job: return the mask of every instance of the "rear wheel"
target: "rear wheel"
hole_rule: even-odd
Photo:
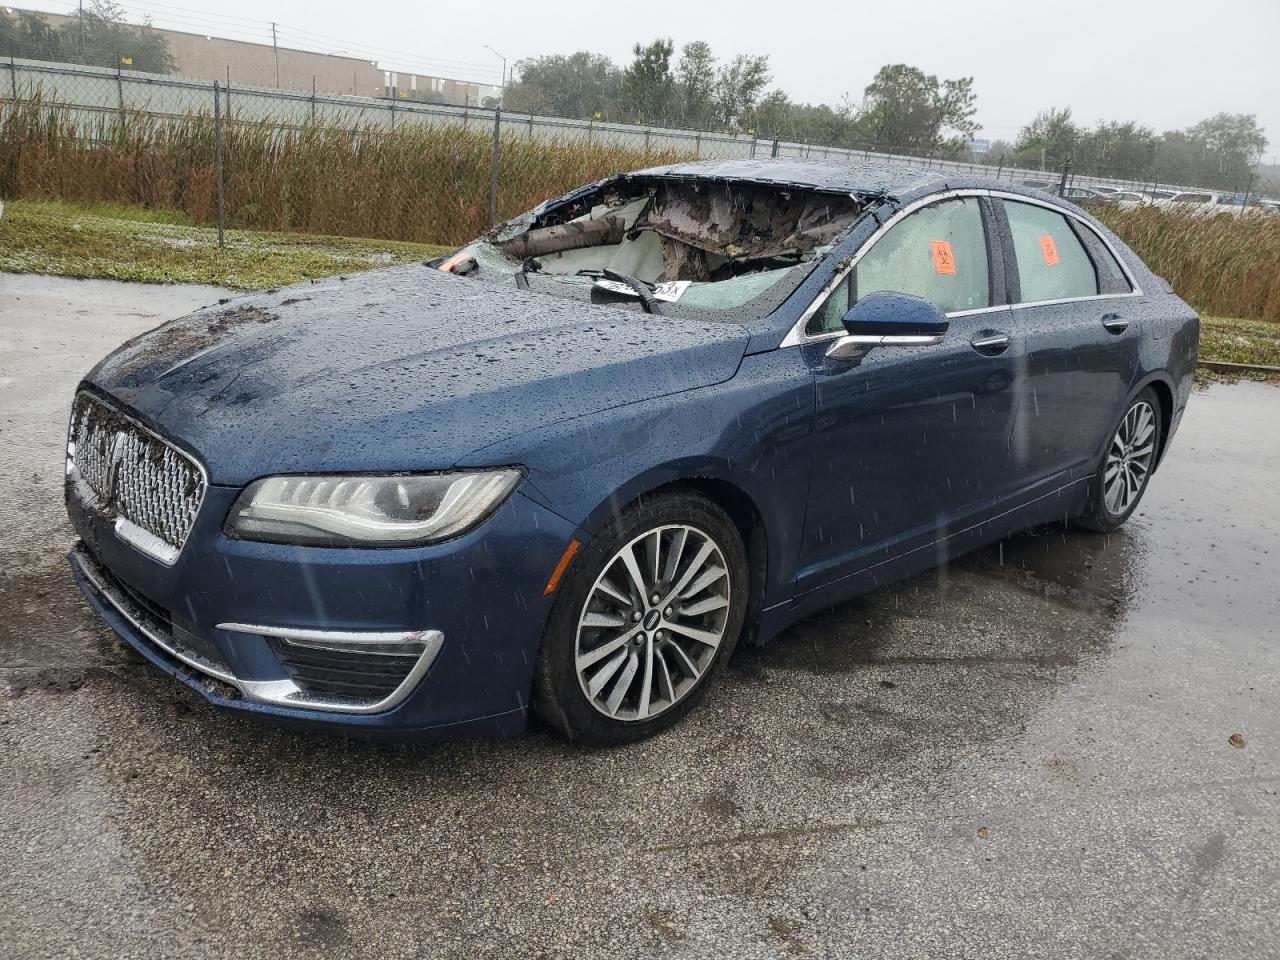
[[[1110,532],[1122,525],[1136,509],[1147,487],[1161,442],[1160,401],[1152,389],[1146,388],[1131,402],[1113,432],[1091,485],[1089,507],[1077,520],[1084,527],[1101,532]]]
[[[735,525],[717,505],[696,494],[673,492],[633,505],[610,527],[591,542],[564,582],[547,627],[537,666],[533,705],[540,716],[572,739],[599,745],[639,741],[671,725],[696,706],[734,648],[745,616],[748,586],[746,551]]]

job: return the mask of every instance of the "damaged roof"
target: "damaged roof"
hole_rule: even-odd
[[[899,196],[948,181],[943,171],[905,164],[874,161],[836,162],[795,158],[742,159],[689,162],[650,168],[623,175],[620,179],[641,178],[735,180],[779,187],[797,187],[819,191],[865,196],[883,194]]]

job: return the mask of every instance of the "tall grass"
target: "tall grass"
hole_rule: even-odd
[[[224,125],[223,142],[227,222],[233,227],[451,244],[463,243],[487,229],[492,132],[447,125],[402,125],[398,130],[341,128],[318,123],[287,129],[273,123],[235,122]],[[173,120],[129,112],[104,117],[78,129],[69,110],[35,100],[0,105],[0,196],[136,205],[180,211],[197,225],[215,221],[214,122],[203,114]],[[681,159],[679,154],[576,141],[552,142],[513,134],[502,138],[500,150],[499,217],[507,218],[578,185],[623,170]]]
[[[1219,215],[1208,217],[1150,207],[1128,210],[1105,208],[1094,212],[1157,273],[1169,281],[1179,295],[1201,311],[1209,314],[1280,323],[1280,217]]]

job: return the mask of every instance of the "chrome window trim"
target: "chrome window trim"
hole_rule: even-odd
[[[805,334],[805,327],[829,295],[845,280],[865,254],[900,220],[926,206],[947,200],[980,197],[1009,200],[1039,206],[1071,218],[1091,231],[1114,257],[1132,288],[1129,293],[1099,294],[1081,297],[996,305],[946,313],[948,319],[1023,308],[1067,303],[1135,297],[1141,297],[1143,293],[1130,267],[1111,242],[1081,215],[1057,204],[1022,194],[986,188],[961,188],[934,193],[911,202],[882,223],[848,261],[822,288],[779,344],[779,349],[807,343],[819,343],[847,336],[843,330],[813,335]]]

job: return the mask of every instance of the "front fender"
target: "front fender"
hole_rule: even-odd
[[[810,474],[814,395],[812,378],[797,350],[778,350],[746,357],[737,375],[723,383],[624,406],[553,425],[490,446],[467,458],[462,467],[518,463],[526,465],[531,495],[590,536],[639,496],[675,481],[706,479],[731,485],[751,500],[765,528],[768,552],[763,602],[767,605],[790,596],[802,535]]]

